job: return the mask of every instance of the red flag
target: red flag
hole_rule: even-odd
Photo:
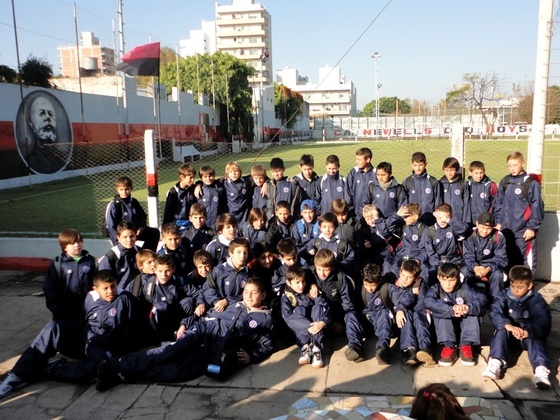
[[[131,76],[159,76],[160,50],[160,43],[158,42],[138,46],[124,54],[121,59],[121,63],[116,68],[117,71],[122,71]]]

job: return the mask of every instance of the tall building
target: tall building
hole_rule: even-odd
[[[218,51],[226,52],[246,62],[257,70],[255,77],[248,81],[255,87],[261,83],[267,85],[272,83],[272,33],[271,16],[262,5],[255,3],[255,0],[232,0],[230,5],[220,5],[216,2],[216,47]]]
[[[315,84],[309,83],[307,77],[300,76],[296,69],[287,68],[276,71],[276,82],[284,85],[293,90],[302,94],[303,98],[309,105],[309,117],[316,117],[328,116],[333,117],[352,117],[356,116],[357,98],[356,88],[351,80],[347,81],[346,76],[342,75],[340,68],[327,66],[319,69],[319,83]]]
[[[201,29],[189,31],[189,39],[184,40],[180,40],[180,56],[185,57],[192,56],[198,54],[213,54],[216,50],[216,30],[215,21],[207,21],[203,20],[201,23]]]
[[[115,74],[116,56],[114,49],[101,46],[98,38],[94,36],[93,32],[83,32],[80,37],[79,55],[79,70],[78,68],[78,56],[76,46],[58,47],[59,52],[60,70],[61,75],[65,77],[72,77],[77,78],[79,75],[78,71],[80,71],[82,77],[89,76],[106,76]]]

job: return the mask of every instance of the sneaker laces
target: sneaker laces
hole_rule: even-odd
[[[453,348],[449,347],[444,347],[441,354],[441,357],[445,359],[450,358],[451,358],[455,350]]]
[[[461,351],[462,355],[466,358],[473,358],[472,349],[473,348],[469,345],[464,345],[466,346],[461,346]]]

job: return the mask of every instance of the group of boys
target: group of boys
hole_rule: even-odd
[[[83,250],[81,234],[69,229],[59,235],[62,255],[50,268],[44,287],[53,320],[46,326],[0,386],[0,397],[29,382],[44,378],[72,381],[88,381],[98,376],[97,389],[104,390],[119,383],[143,380],[183,381],[204,373],[221,378],[237,365],[261,361],[272,352],[272,324],[279,335],[293,335],[301,351],[298,364],[322,368],[324,335],[344,332],[349,343],[344,354],[349,361],[362,362],[364,337],[377,337],[375,356],[379,364],[390,363],[390,339],[399,336],[403,365],[434,365],[433,339],[443,347],[437,364],[450,367],[459,357],[466,366],[476,365],[472,348],[480,345],[480,321],[488,308],[495,331],[484,376],[497,380],[505,373],[508,345],[513,341],[528,350],[538,388],[550,388],[546,339],[550,330],[550,312],[543,298],[531,288],[536,259],[535,237],[543,217],[540,185],[523,171],[523,157],[518,151],[507,156],[510,173],[498,186],[486,176],[482,162],[471,162],[469,179],[463,181],[456,158],[445,159],[441,181],[427,174],[425,154],[419,152],[412,154],[412,175],[399,184],[393,177],[391,163],[383,162],[373,167],[371,150],[363,147],[356,152],[356,165],[346,177],[341,175],[339,157],[331,155],[326,158],[326,174],[320,177],[314,172],[313,156],[304,154],[300,161],[301,173],[291,179],[285,175],[284,162],[278,157],[270,162],[271,179],[261,164],[252,165],[250,176],[243,177],[239,163],[228,162],[223,179],[217,180],[214,168],[203,165],[196,183],[194,167],[184,164],[179,169],[179,181],[167,195],[160,242],[160,230],[146,226],[146,213],[131,195],[132,181],[124,175],[116,180],[116,196],[107,206],[105,226],[114,246],[97,262]],[[74,333],[81,328],[82,304],[86,313],[86,336]],[[58,351],[78,361],[49,360]],[[135,245],[143,237],[143,250]],[[148,352],[131,352],[148,347]],[[509,267],[509,288],[505,287]]]

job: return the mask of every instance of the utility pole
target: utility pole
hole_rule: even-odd
[[[376,136],[378,131],[377,131],[380,127],[379,114],[379,97],[380,89],[382,85],[378,82],[378,59],[382,56],[377,52],[373,52],[375,53],[371,56],[374,60],[375,83],[376,95],[375,114],[376,120]]]

